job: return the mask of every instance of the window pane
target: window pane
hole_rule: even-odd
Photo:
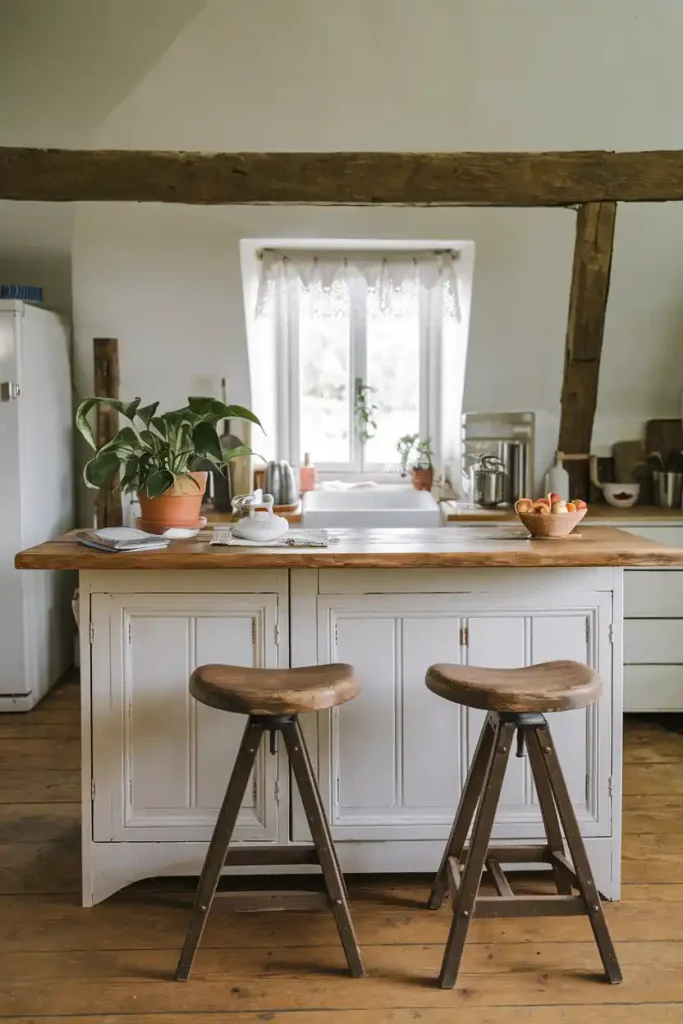
[[[350,462],[350,323],[348,293],[344,282],[335,282],[329,295],[319,289],[301,290],[299,312],[300,402],[300,455],[302,462],[305,453],[310,452],[316,464]]]
[[[376,417],[378,428],[375,435],[365,446],[365,462],[375,464],[396,464],[399,460],[396,448],[399,438],[406,434],[419,432],[420,352],[419,307],[419,291],[417,285],[406,284],[401,294],[394,294],[390,301],[390,310],[382,311],[377,291],[368,292],[367,301],[367,383],[377,391],[371,398],[378,407]]]

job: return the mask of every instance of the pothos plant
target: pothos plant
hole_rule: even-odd
[[[90,488],[100,488],[118,473],[122,473],[121,486],[123,490],[145,494],[150,498],[159,497],[179,479],[187,479],[197,483],[190,474],[205,460],[222,469],[230,459],[253,453],[249,446],[239,446],[227,451],[222,450],[216,426],[223,419],[243,419],[260,426],[260,421],[249,409],[236,405],[228,405],[216,399],[190,396],[186,407],[157,415],[158,402],[142,407],[140,397],[129,402],[106,398],[91,397],[81,403],[76,414],[76,427],[96,453],[84,467],[84,480]],[[98,406],[104,406],[114,410],[129,422],[108,442],[98,449],[88,418],[91,411]]]
[[[402,477],[407,477],[409,465],[414,469],[433,469],[433,460],[434,454],[431,444],[431,437],[421,441],[416,433],[404,435],[397,443],[397,450],[400,456],[400,472]]]

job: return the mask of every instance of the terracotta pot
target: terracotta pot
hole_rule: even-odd
[[[432,468],[414,468],[412,472],[413,487],[418,490],[431,490],[433,485],[433,480],[434,474]]]
[[[141,517],[150,533],[164,533],[167,529],[175,527],[194,528],[198,525],[201,507],[207,484],[207,471],[190,473],[195,483],[185,478],[177,480],[171,488],[158,497],[152,499],[143,493],[139,494]]]

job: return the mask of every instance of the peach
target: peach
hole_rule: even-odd
[[[568,502],[566,506],[566,511],[572,513],[576,512],[577,510],[576,504],[573,502]]]
[[[545,497],[537,499],[533,503],[535,507],[541,504],[543,504],[550,508],[550,502],[548,498]]]
[[[547,504],[543,503],[536,503],[534,507],[534,511],[538,514],[542,516],[547,516],[551,514],[550,509]]]
[[[564,514],[568,511],[567,508],[567,504],[564,500],[560,500],[555,502],[551,506],[551,512],[554,514]]]
[[[551,506],[559,502],[563,501],[561,495],[555,492],[551,492],[548,496],[548,499]]]
[[[580,510],[587,509],[587,503],[582,499],[574,499],[574,503],[576,507],[577,511]]]
[[[525,514],[531,512],[533,505],[532,500],[527,498],[520,498],[515,504],[515,512]]]

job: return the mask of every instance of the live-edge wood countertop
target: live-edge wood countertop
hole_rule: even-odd
[[[319,568],[442,568],[683,566],[683,550],[645,539],[612,527],[581,527],[580,535],[561,540],[530,540],[521,525],[456,528],[339,530],[329,532],[339,540],[327,548],[255,548],[209,545],[211,530],[206,530],[192,540],[172,542],[166,550],[134,553],[102,553],[79,544],[72,533],[21,552],[16,556],[15,565],[20,569],[107,570],[125,569],[176,570],[314,567]]]

